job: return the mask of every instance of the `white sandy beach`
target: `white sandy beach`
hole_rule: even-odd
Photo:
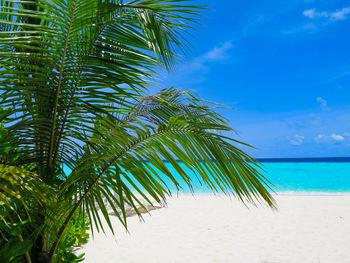
[[[278,212],[262,206],[247,208],[235,199],[230,199],[226,196],[202,195],[182,195],[168,199],[168,207],[151,211],[151,215],[145,214],[143,223],[137,216],[130,217],[128,221],[130,233],[126,233],[119,222],[115,221],[117,229],[115,237],[110,232],[97,234],[79,252],[86,252],[86,262],[90,263],[105,262],[127,263],[131,262],[154,263],[193,263],[219,262],[260,263],[343,263],[350,262],[350,195],[339,196],[293,195],[283,195],[277,196]]]

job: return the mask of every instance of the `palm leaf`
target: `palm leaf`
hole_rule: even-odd
[[[23,206],[29,218],[30,218],[30,213],[28,213],[29,208],[32,202],[34,202],[43,208],[48,206],[50,199],[54,197],[54,193],[50,186],[46,185],[37,175],[24,169],[16,167],[5,165],[0,165],[0,201],[15,213],[18,214],[17,209],[19,209],[15,206],[16,200],[20,202]],[[4,220],[6,218],[1,218]]]
[[[185,0],[138,0],[126,2],[119,0],[37,0],[33,1],[1,0],[0,5],[0,59],[2,65],[0,83],[1,105],[10,113],[0,117],[0,121],[7,118],[6,129],[16,140],[9,140],[10,145],[22,153],[13,159],[8,158],[5,163],[17,171],[4,171],[1,179],[5,182],[0,190],[1,200],[11,207],[10,198],[20,200],[26,205],[27,199],[39,204],[39,194],[47,196],[46,188],[52,187],[55,191],[45,212],[43,222],[39,223],[44,231],[50,231],[51,241],[51,260],[66,227],[79,207],[83,208],[93,222],[96,229],[103,231],[101,213],[111,229],[112,224],[106,206],[110,207],[126,227],[126,207],[130,206],[140,215],[140,208],[146,208],[140,197],[152,204],[152,199],[162,203],[171,192],[166,182],[167,178],[179,189],[187,184],[191,189],[194,179],[216,191],[231,193],[244,202],[264,201],[271,206],[275,205],[267,189],[270,183],[261,175],[259,164],[251,157],[240,150],[237,146],[245,144],[228,137],[226,133],[232,131],[223,117],[216,113],[215,106],[199,98],[195,93],[172,88],[164,90],[154,95],[145,95],[148,86],[152,84],[159,65],[171,70],[182,53],[187,53],[189,44],[186,39],[193,26],[198,20],[198,12],[202,7],[190,4]],[[170,171],[169,166],[176,170],[180,177],[174,176]],[[72,171],[66,173],[64,166]],[[46,226],[47,221],[55,223]]]
[[[181,184],[170,172],[164,161],[168,162],[179,174],[182,182],[192,187],[193,179],[186,169],[179,165],[179,160],[198,176],[200,181],[215,190],[236,195],[241,201],[255,203],[255,200],[263,200],[270,206],[274,207],[274,200],[267,190],[269,183],[259,171],[259,165],[254,159],[237,148],[230,142],[241,143],[220,134],[231,129],[220,115],[193,94],[179,90],[170,89],[142,99],[137,105],[135,113],[131,117],[114,123],[110,118],[105,118],[99,126],[100,132],[97,136],[93,136],[88,140],[93,150],[85,155],[64,184],[62,191],[65,195],[69,191],[77,194],[78,198],[71,211],[70,215],[74,214],[77,208],[86,202],[87,213],[91,213],[96,226],[102,227],[98,208],[102,210],[102,214],[106,221],[110,222],[109,216],[105,209],[105,204],[98,200],[107,199],[108,205],[115,211],[120,210],[123,217],[118,217],[126,227],[126,217],[123,201],[138,210],[136,203],[143,203],[132,193],[126,183],[136,182],[140,187],[134,184],[134,190],[143,197],[146,192],[150,198],[146,199],[151,205],[150,197],[158,202],[163,202],[170,193],[163,181],[167,176],[178,188]],[[58,236],[62,235],[68,220],[61,228]],[[114,192],[118,195],[119,202],[113,202]]]

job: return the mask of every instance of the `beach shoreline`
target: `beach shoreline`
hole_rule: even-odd
[[[125,231],[114,216],[113,219],[117,234],[113,235],[107,229],[106,234],[98,233],[77,253],[86,253],[85,262],[126,262],[141,262],[148,263],[167,262],[171,263],[184,262],[204,263],[208,262],[287,263],[301,262],[342,263],[350,262],[348,247],[350,243],[350,194],[340,195],[274,195],[278,206],[278,210],[273,210],[264,205],[245,205],[233,198],[229,198],[221,194],[196,193],[195,195],[187,194],[175,195],[167,200],[167,206],[143,215],[143,222],[136,215],[128,218],[129,234]]]

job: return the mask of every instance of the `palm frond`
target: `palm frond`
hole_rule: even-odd
[[[184,46],[175,36],[190,28],[190,22],[196,20],[188,17],[194,14],[198,6],[182,5],[175,2],[171,5],[166,1],[134,1],[127,3],[120,1],[75,0],[65,1],[24,1],[3,0],[0,9],[5,24],[1,29],[0,51],[4,78],[0,79],[0,85],[2,92],[2,105],[12,111],[13,125],[8,125],[9,132],[21,137],[26,133],[25,140],[20,141],[18,147],[27,152],[18,163],[27,163],[36,155],[40,160],[37,172],[43,171],[51,178],[58,161],[74,161],[74,154],[79,143],[73,143],[81,138],[75,134],[76,129],[88,134],[93,130],[93,124],[104,115],[112,114],[123,106],[125,114],[133,110],[130,102],[138,97],[147,85],[147,80],[153,77],[155,65],[163,64],[169,68],[176,58],[176,49]],[[176,25],[183,20],[181,28]],[[61,154],[64,147],[66,154]],[[46,171],[39,167],[47,167]]]
[[[1,76],[0,80],[1,106],[5,108],[7,113],[0,116],[0,122],[4,119],[11,120],[6,123],[8,144],[20,153],[14,158],[0,156],[1,162],[7,165],[0,167],[0,199],[9,207],[11,198],[27,204],[24,196],[38,204],[45,203],[47,196],[58,197],[48,200],[49,205],[40,228],[50,232],[53,237],[50,255],[52,259],[60,239],[72,217],[80,207],[87,213],[97,229],[103,231],[101,214],[112,229],[107,207],[111,208],[126,228],[126,207],[130,206],[140,215],[140,207],[145,208],[144,200],[151,204],[153,200],[162,203],[171,192],[166,182],[170,181],[179,189],[185,185],[192,187],[195,178],[215,191],[231,193],[244,202],[264,201],[271,206],[275,205],[273,199],[267,190],[269,183],[263,176],[258,162],[238,148],[243,143],[224,135],[232,130],[225,119],[216,112],[216,105],[204,101],[193,92],[172,88],[164,90],[154,95],[145,95],[148,86],[152,84],[158,66],[163,66],[170,71],[190,44],[185,40],[198,19],[201,6],[189,4],[188,0],[134,0],[127,2],[120,0],[38,0],[32,1],[0,0],[0,44]],[[172,174],[171,169],[175,170],[179,176]],[[64,166],[72,171],[66,173]]]
[[[87,213],[90,213],[97,229],[102,226],[98,209],[102,209],[102,214],[106,221],[111,222],[106,209],[106,204],[101,200],[107,200],[108,205],[115,211],[120,211],[119,218],[126,227],[126,217],[124,204],[129,204],[138,212],[137,204],[143,204],[131,190],[128,184],[132,184],[135,192],[152,204],[151,199],[161,202],[171,193],[164,182],[164,178],[169,178],[175,186],[181,187],[181,183],[191,187],[193,183],[193,176],[187,171],[192,171],[200,181],[213,190],[235,195],[243,202],[265,201],[269,206],[274,207],[274,200],[268,191],[269,183],[260,172],[261,169],[257,161],[236,147],[231,142],[243,144],[220,133],[232,130],[221,116],[199,98],[192,94],[179,90],[169,89],[152,96],[144,97],[138,104],[137,110],[131,118],[114,123],[108,117],[99,127],[100,134],[89,139],[89,146],[92,150],[84,156],[63,185],[62,193],[66,194],[70,191],[77,194],[76,202],[72,207],[71,215],[84,203]],[[169,170],[165,162],[169,163],[179,174],[181,182]],[[188,169],[184,169],[178,161],[182,162]],[[63,225],[60,231],[59,235],[63,233],[65,226]]]
[[[13,205],[18,201],[21,203],[27,214],[30,220],[30,213],[28,213],[28,207],[30,207],[32,202],[33,202],[43,208],[48,206],[50,199],[54,197],[54,192],[51,187],[47,185],[35,174],[27,170],[16,167],[5,165],[0,165],[0,201],[10,209],[16,214],[18,213],[16,206]]]

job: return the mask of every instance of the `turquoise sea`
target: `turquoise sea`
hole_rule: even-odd
[[[265,171],[263,174],[272,184],[272,189],[276,192],[299,192],[330,193],[342,193],[346,192],[350,193],[350,158],[330,158],[326,159],[276,159],[260,160]],[[198,179],[182,162],[178,163],[185,169],[187,170],[192,179],[193,190],[197,193],[206,193],[212,191],[207,187],[202,185]],[[166,164],[173,175],[180,183],[181,187],[180,192],[185,193],[192,192],[186,184],[180,177],[174,168],[168,163]],[[162,176],[165,183],[168,186],[172,193],[178,192],[175,186],[169,178]],[[132,189],[133,187],[125,180],[123,181]],[[137,183],[135,184],[142,189],[141,185]],[[131,173],[129,178],[132,178]]]
[[[273,184],[272,189],[276,192],[311,192],[334,193],[350,192],[350,162],[339,162],[339,160],[335,162],[307,162],[307,160],[302,160],[298,162],[285,162],[281,161],[275,162],[262,162],[263,167],[266,172],[262,174]],[[212,191],[199,183],[199,181],[193,173],[189,172],[192,176],[193,180],[193,188],[195,192],[204,193]],[[168,163],[167,165],[172,173],[179,181],[183,187],[179,192],[190,192],[190,190],[182,180],[175,170]],[[165,178],[166,183],[172,192],[176,192],[176,188],[169,179]],[[187,169],[181,162],[180,164],[183,168]]]
[[[297,162],[293,163],[263,163],[264,167],[266,171],[265,176],[274,186],[275,191],[280,192],[292,191],[311,192],[350,192],[350,162]]]

